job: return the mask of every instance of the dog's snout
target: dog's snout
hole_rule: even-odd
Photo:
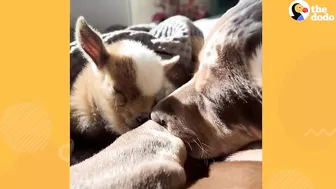
[[[159,118],[158,115],[154,112],[152,112],[150,116],[151,120],[156,121],[154,122],[159,122]]]
[[[155,121],[156,122],[162,126],[166,127],[166,123],[162,117],[159,112],[152,112],[151,115],[151,120]]]

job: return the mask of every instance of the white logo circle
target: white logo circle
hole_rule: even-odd
[[[306,1],[302,0],[296,0],[291,3],[289,7],[289,13],[291,17],[295,20],[300,21],[305,20],[309,15],[310,11],[310,7],[308,3]]]

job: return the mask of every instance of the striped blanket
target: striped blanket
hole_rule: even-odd
[[[174,56],[179,55],[180,57],[179,64],[183,65],[185,72],[191,74],[194,70],[195,65],[193,61],[192,46],[192,40],[196,39],[203,44],[204,40],[202,32],[187,17],[181,16],[174,16],[158,24],[143,24],[131,26],[123,30],[113,31],[108,33],[102,34],[102,38],[105,43],[110,44],[119,40],[125,39],[129,39],[141,42],[149,48],[153,50],[164,59],[172,58]],[[70,44],[70,88],[72,88],[73,83],[78,75],[84,67],[87,62],[83,57],[78,48],[77,42],[75,41]]]

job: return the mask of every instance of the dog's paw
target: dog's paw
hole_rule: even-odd
[[[159,161],[154,161],[143,164],[137,168],[134,174],[139,176],[132,177],[139,179],[137,180],[133,179],[133,183],[139,187],[137,188],[141,188],[156,189],[158,188],[163,189],[179,189],[185,186],[186,180],[186,175],[184,169],[180,164],[173,161],[165,160]]]

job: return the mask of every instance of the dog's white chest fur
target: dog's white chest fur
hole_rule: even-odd
[[[262,46],[258,46],[255,53],[252,57],[249,62],[250,68],[251,79],[254,83],[256,85],[259,87],[262,87]]]
[[[262,159],[262,150],[260,149],[256,149],[252,150],[248,150],[237,152],[229,156],[225,161],[260,161],[261,163]]]

